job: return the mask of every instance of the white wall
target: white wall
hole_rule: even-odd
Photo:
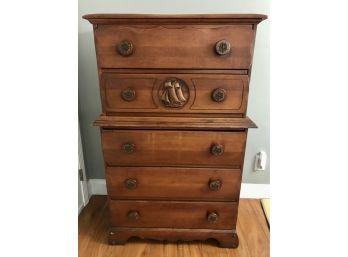
[[[94,49],[94,42],[91,25],[88,21],[81,19],[82,15],[90,13],[141,13],[164,14],[217,13],[257,13],[269,15],[269,1],[253,0],[236,0],[232,1],[228,0],[199,0],[201,1],[187,0],[164,1],[156,0],[139,1],[131,0],[124,1],[116,0],[88,0],[79,2],[78,26],[79,30],[79,117],[82,133],[87,174],[88,178],[104,178],[104,169],[100,141],[99,129],[91,125],[96,117],[101,113],[101,106],[99,94],[96,61]],[[268,162],[266,171],[257,173],[253,172],[254,156],[260,149],[266,151],[269,157],[269,47],[269,19],[259,24],[257,34],[254,55],[254,61],[250,85],[248,116],[253,119],[259,128],[250,130],[247,144],[243,180],[244,183],[269,183],[269,162]]]

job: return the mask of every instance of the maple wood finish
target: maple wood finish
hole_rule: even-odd
[[[149,199],[166,200],[170,199],[187,200],[233,201],[237,201],[239,196],[241,173],[239,169],[196,168],[162,167],[107,167],[106,171],[108,194],[111,199]]]
[[[207,131],[203,132],[191,131],[166,131],[144,130],[102,130],[102,138],[103,150],[105,163],[109,166],[127,165],[129,164],[141,166],[196,166],[235,167],[240,168],[242,164],[246,139],[246,132],[236,132],[232,133],[226,132],[219,132],[219,133]],[[223,145],[223,153],[216,155],[212,153],[215,145]],[[123,148],[130,143],[133,147],[131,152]]]
[[[143,257],[147,256],[194,257],[215,257],[219,256],[228,257],[269,257],[270,253],[269,242],[270,244],[270,232],[259,200],[253,199],[241,199],[239,203],[237,225],[237,232],[239,236],[239,247],[236,249],[229,249],[216,247],[215,239],[221,242],[228,239],[228,242],[234,233],[223,230],[207,229],[171,229],[149,228],[126,228],[122,227],[114,228],[110,232],[109,221],[109,212],[107,206],[107,196],[92,196],[88,204],[79,215],[78,250],[80,257],[120,256],[132,256]],[[114,243],[116,244],[123,240],[129,239],[125,245],[109,245]],[[141,240],[138,238],[144,238],[161,239],[167,241]],[[174,241],[178,239],[183,240],[179,243],[169,241]],[[190,241],[192,240],[203,240],[201,241]]]
[[[109,205],[110,207],[111,225],[115,227],[131,227],[152,228],[156,227],[163,228],[184,228],[231,229],[235,229],[237,214],[237,202],[205,202],[183,201],[143,201],[135,200],[131,201],[123,200],[110,200]],[[209,220],[209,214],[216,213],[218,217],[213,221]],[[128,215],[134,212],[138,213],[138,218],[133,218]]]
[[[192,113],[214,113],[243,114],[246,110],[249,79],[247,75],[232,75],[218,74],[214,75],[210,74],[175,74],[171,73],[167,74],[120,74],[108,72],[104,72],[101,76],[101,94],[104,104],[103,111],[107,113],[118,112],[141,112]],[[159,94],[160,88],[169,77],[176,77],[181,79],[187,86],[190,94],[185,95],[187,102],[180,108],[168,108],[162,104]],[[218,100],[214,100],[214,91],[216,96],[216,90],[221,88],[224,92],[224,99]],[[131,99],[124,99],[123,94],[126,90],[132,90],[134,95]],[[199,87],[199,91],[194,89]]]
[[[95,34],[96,50],[99,56],[99,66],[105,68],[146,68],[150,67],[157,68],[191,68],[198,69],[211,68],[226,69],[230,68],[241,69],[248,69],[251,63],[252,51],[254,44],[255,32],[250,25],[189,25],[184,29],[175,25],[162,25],[158,26],[148,25],[109,26],[105,25],[95,30]],[[217,44],[222,38],[231,43],[231,45],[229,53],[221,58],[217,58],[215,49]],[[127,53],[128,58],[124,58],[124,56],[114,49],[126,39],[132,44],[132,53]],[[158,55],[158,59],[153,57]]]
[[[194,117],[147,117],[137,117],[129,116],[125,117],[121,116],[111,116],[101,115],[94,123],[94,125],[102,127],[106,129],[116,128],[121,129],[149,129],[174,130],[172,129],[181,130],[210,130],[233,131],[244,130],[248,128],[255,128],[257,127],[248,117],[244,118],[226,118],[216,117],[212,118]]]
[[[249,89],[249,82],[257,24],[267,17],[263,15],[248,14],[194,15],[160,15],[92,14],[83,17],[93,23],[103,113],[93,124],[100,126],[109,198],[110,221],[109,244],[123,244],[132,236],[162,240],[197,240],[216,239],[222,247],[237,248],[239,240],[236,231],[240,187],[248,128],[257,127],[246,115]]]

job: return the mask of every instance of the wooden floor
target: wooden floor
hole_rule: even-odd
[[[269,236],[270,232],[259,200],[251,199],[241,199],[239,207],[239,213],[237,227],[237,231],[240,243],[238,249],[233,249],[219,248],[214,240],[205,242],[173,243],[152,241],[146,240],[132,239],[123,246],[111,246],[107,244],[108,224],[108,214],[106,202],[106,196],[93,196],[90,200],[89,204],[84,208],[79,216],[79,257],[138,257],[142,256],[155,257],[196,257],[194,256],[205,257],[211,256],[218,257],[239,257],[269,257],[269,245],[270,241]]]

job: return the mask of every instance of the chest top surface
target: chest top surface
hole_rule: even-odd
[[[99,24],[132,23],[140,23],[144,22],[149,23],[227,23],[250,24],[258,24],[263,20],[267,19],[267,16],[262,14],[168,14],[164,15],[154,14],[109,14],[106,13],[102,14],[88,14],[83,16],[83,18],[89,20],[93,24]]]

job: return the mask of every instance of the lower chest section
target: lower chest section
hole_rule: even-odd
[[[122,228],[195,229],[222,230],[234,230],[236,226],[237,212],[247,130],[225,131],[154,130],[103,128],[101,132],[102,143],[106,170],[106,176],[111,222],[111,227]]]

